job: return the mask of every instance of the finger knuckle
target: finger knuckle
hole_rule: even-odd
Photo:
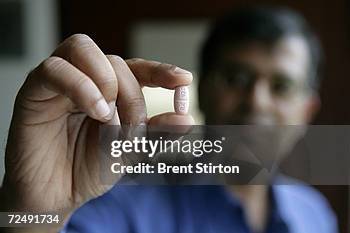
[[[107,100],[112,100],[117,98],[117,92],[118,86],[117,79],[115,78],[106,78],[106,79],[98,83],[98,85],[102,92],[105,96]]]
[[[95,47],[95,44],[92,39],[88,36],[84,34],[74,34],[65,41],[66,42],[62,44],[64,45],[63,47],[68,57],[68,60],[72,60],[79,59],[79,54],[82,54],[82,51],[87,50],[89,50]]]
[[[124,66],[125,62],[124,59],[121,57],[117,55],[108,55],[108,57],[112,63],[114,63],[118,65],[122,65],[123,64]]]
[[[128,100],[126,104],[131,108],[139,108],[144,109],[145,107],[145,101],[143,97],[141,96],[139,97],[133,97]]]
[[[54,56],[52,56],[46,59],[40,64],[36,70],[37,71],[41,74],[46,74],[44,73],[52,72],[59,69],[63,64],[64,60],[62,58]]]
[[[68,38],[67,41],[71,42],[73,44],[78,44],[83,43],[88,41],[92,41],[92,40],[88,35],[84,34],[74,34]]]

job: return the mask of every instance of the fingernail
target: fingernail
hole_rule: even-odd
[[[192,73],[188,71],[178,67],[177,66],[174,70],[174,73],[179,74],[193,75],[192,74]]]
[[[114,101],[110,102],[108,104],[110,110],[111,118],[115,115],[116,107],[116,102]]]
[[[111,112],[110,108],[104,99],[102,99],[98,101],[95,107],[95,110],[98,117],[106,120],[110,120],[112,116],[111,117]]]

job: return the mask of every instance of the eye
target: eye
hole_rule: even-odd
[[[227,72],[225,76],[227,84],[231,87],[236,88],[246,88],[250,86],[254,80],[254,76],[249,71],[241,69],[234,69],[236,70],[231,70],[228,72]]]
[[[279,75],[274,78],[273,79],[271,83],[271,90],[274,94],[282,96],[282,95],[286,95],[290,93],[295,85],[294,86],[294,82],[288,77],[281,75]]]

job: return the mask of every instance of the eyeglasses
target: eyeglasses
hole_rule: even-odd
[[[228,66],[222,66],[218,69],[212,72],[211,79],[214,85],[218,86],[218,85],[229,91],[250,91],[254,86],[259,78],[259,74],[254,70],[248,66],[240,65],[232,65]],[[281,73],[276,73],[267,79],[269,88],[271,94],[277,97],[289,97],[297,94],[306,93],[310,88],[306,81],[304,82],[292,78],[285,74]]]

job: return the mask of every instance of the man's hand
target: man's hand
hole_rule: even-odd
[[[17,95],[6,150],[6,171],[2,189],[2,211],[70,211],[86,200],[103,193],[106,189],[98,182],[99,174],[99,168],[97,152],[98,146],[98,126],[103,123],[114,124],[138,125],[143,124],[161,124],[180,125],[193,124],[193,118],[188,115],[178,115],[174,113],[164,113],[148,119],[146,113],[145,101],[141,90],[142,86],[160,87],[172,89],[180,85],[189,85],[192,80],[192,74],[172,65],[139,59],[133,59],[125,61],[118,56],[104,55],[95,43],[86,35],[73,35],[62,43],[49,58],[45,60],[29,74],[27,79]]]

